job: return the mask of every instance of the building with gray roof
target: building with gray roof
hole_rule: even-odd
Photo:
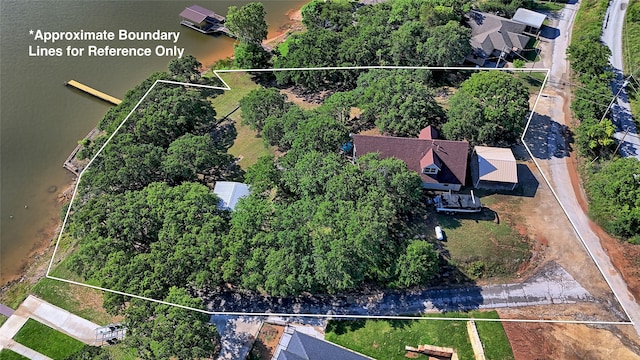
[[[468,55],[464,60],[483,66],[488,59],[501,57],[506,58],[511,58],[522,51],[530,40],[529,36],[523,34],[528,26],[522,23],[491,14],[475,11],[471,11],[467,16],[467,22],[471,28],[472,32],[472,36],[470,42],[473,49],[472,54]]]
[[[274,359],[279,360],[334,360],[338,359],[343,360],[371,360],[372,358],[358,353],[340,346],[295,330],[289,334],[285,333],[281,339],[279,351],[275,354]]]

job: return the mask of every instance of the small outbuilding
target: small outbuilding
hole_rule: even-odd
[[[250,194],[249,186],[245,184],[237,182],[218,181],[215,185],[213,192],[220,198],[219,208],[233,211],[239,199],[246,197]]]
[[[526,25],[524,32],[532,34],[537,35],[541,28],[545,19],[546,19],[546,15],[530,10],[522,8],[517,8],[516,12],[512,18],[512,20],[520,23]]]
[[[518,183],[517,164],[511,149],[506,148],[475,146],[471,164],[474,187],[496,190],[513,190]]]

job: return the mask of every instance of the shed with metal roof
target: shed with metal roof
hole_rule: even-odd
[[[479,188],[502,189],[513,190],[518,183],[517,164],[511,149],[507,148],[476,146],[474,149],[474,155],[472,158],[472,175],[474,183],[474,187]]]
[[[246,197],[250,194],[249,186],[243,183],[235,182],[218,181],[215,185],[213,192],[220,198],[220,202],[219,207],[223,209],[230,210],[234,210],[235,207],[239,199]]]
[[[530,10],[522,8],[517,8],[516,12],[512,18],[512,20],[526,25],[525,32],[533,34],[537,34],[540,30],[546,17],[546,15]]]

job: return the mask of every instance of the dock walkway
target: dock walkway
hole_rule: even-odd
[[[122,101],[112,96],[90,87],[86,85],[80,83],[74,80],[70,80],[64,84],[73,87],[84,92],[111,103],[115,105],[119,105]]]

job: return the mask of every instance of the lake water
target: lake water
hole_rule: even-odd
[[[59,221],[61,207],[56,200],[59,194],[73,180],[73,176],[62,168],[62,163],[80,140],[95,126],[109,108],[108,104],[64,86],[65,81],[73,79],[119,98],[153,72],[165,70],[171,56],[155,55],[156,46],[172,49],[176,46],[197,57],[205,66],[233,54],[233,40],[223,36],[217,37],[204,35],[180,25],[179,13],[186,7],[197,2],[191,1],[10,1],[0,0],[0,285],[16,277],[37,248],[50,244],[53,235],[51,231]],[[87,48],[92,45],[102,47],[147,47],[155,51],[150,57],[89,57],[86,52],[78,57],[67,56],[66,47]],[[116,41],[89,41],[73,40],[50,43],[36,38],[37,30],[52,32],[106,31],[116,33]],[[271,37],[289,22],[289,13],[308,1],[264,1]],[[181,33],[176,44],[170,41],[117,41],[119,29],[136,32],[168,31]],[[199,1],[196,3],[225,16],[229,5],[241,6],[249,1]],[[60,48],[64,56],[32,56],[43,48]]]

